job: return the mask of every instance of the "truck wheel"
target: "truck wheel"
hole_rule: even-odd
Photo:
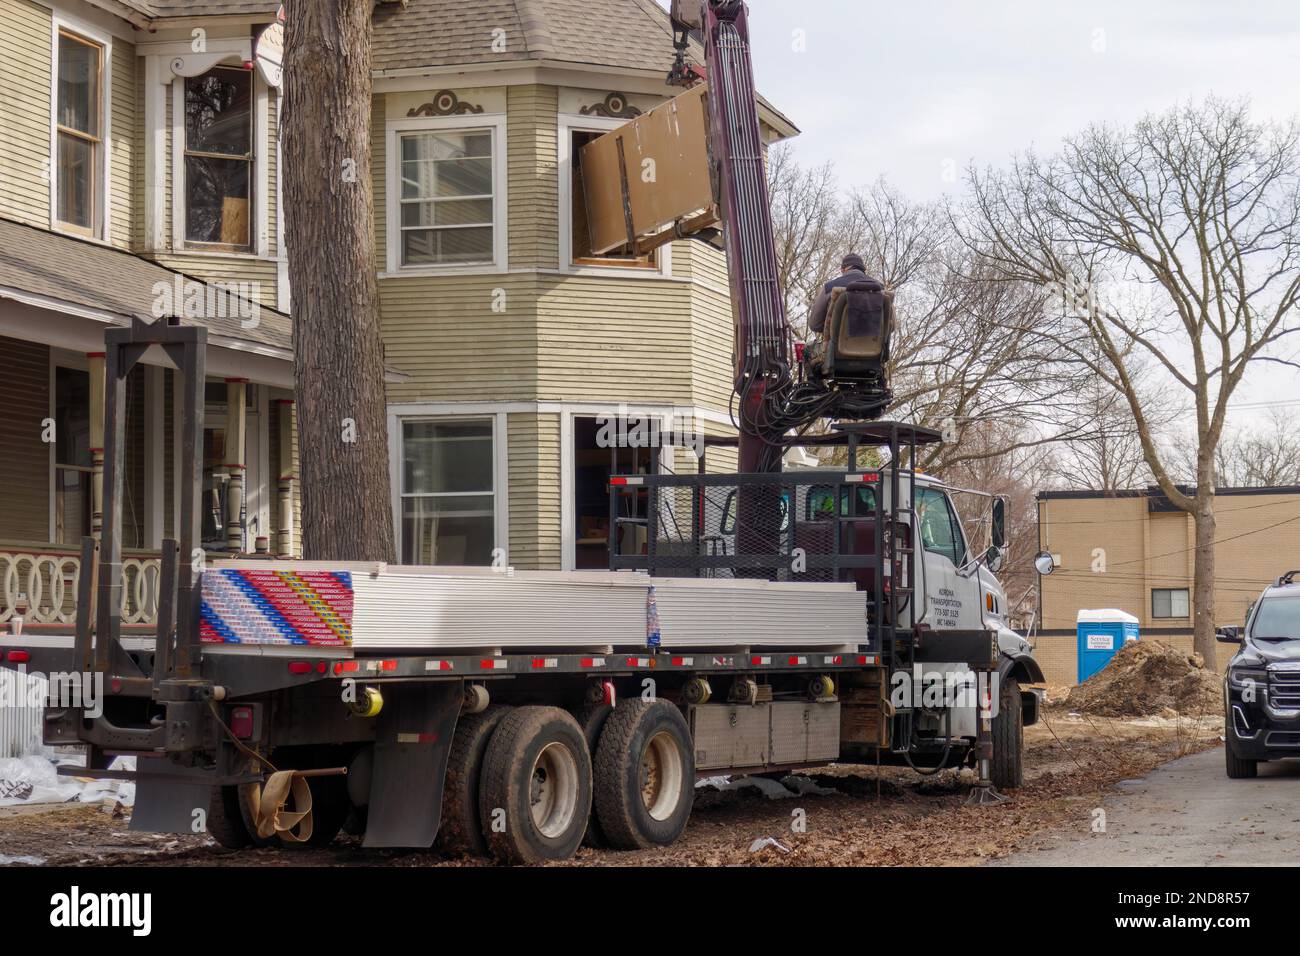
[[[500,861],[515,864],[568,859],[580,846],[590,812],[592,785],[591,762],[582,730],[571,715],[556,707],[527,706],[513,709],[500,721],[488,744],[480,780],[479,813],[483,834],[491,854]]]
[[[991,777],[993,785],[1000,790],[1018,789],[1023,783],[1022,751],[1023,747],[1023,719],[1022,706],[1018,682],[1012,678],[1002,681],[998,714],[992,720],[993,751],[991,765]]]
[[[247,848],[253,844],[253,839],[243,820],[239,804],[239,786],[212,786],[205,824],[207,833],[221,846],[227,849],[236,850]]]
[[[1256,760],[1245,759],[1237,757],[1232,748],[1231,737],[1233,730],[1230,719],[1225,716],[1225,735],[1224,744],[1226,771],[1227,777],[1231,779],[1248,779],[1257,777],[1258,764]]]
[[[594,766],[601,731],[614,708],[605,704],[589,704],[576,711],[574,715],[586,738],[590,757]],[[594,848],[603,848],[609,845],[600,826],[593,799],[593,806],[589,817],[587,829],[583,839],[583,845]]]
[[[476,714],[464,715],[458,720],[448,760],[444,783],[440,826],[435,844],[445,854],[466,856],[486,856],[488,848],[482,833],[479,815],[479,793],[483,759],[493,733],[510,708],[497,706]]]
[[[626,699],[617,705],[601,733],[595,764],[596,789],[595,802],[601,828],[611,846],[621,849],[637,849],[672,844],[685,829],[693,804],[695,770],[690,731],[678,708],[669,702]]]

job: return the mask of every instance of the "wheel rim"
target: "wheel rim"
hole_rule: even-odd
[[[530,778],[530,810],[534,826],[547,838],[556,838],[564,834],[575,818],[578,796],[578,768],[576,759],[567,747],[559,743],[552,743],[544,747],[534,762]]]
[[[640,764],[640,790],[643,803],[651,818],[660,821],[666,820],[672,816],[680,803],[684,764],[681,753],[673,736],[667,732],[660,732],[651,738],[643,751]]]

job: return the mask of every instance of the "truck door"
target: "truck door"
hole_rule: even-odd
[[[915,498],[921,545],[919,557],[923,563],[924,575],[917,583],[925,589],[924,597],[918,602],[924,610],[922,621],[936,630],[978,628],[980,624],[978,586],[973,575],[963,575],[958,571],[967,561],[967,550],[959,519],[946,493],[937,487],[917,485]]]

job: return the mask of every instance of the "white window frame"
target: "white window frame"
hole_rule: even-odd
[[[490,422],[492,432],[492,489],[493,547],[508,555],[508,478],[507,423],[504,411],[475,414],[442,414],[421,412],[418,406],[400,411],[390,405],[389,418],[391,492],[396,542],[396,555],[400,558],[404,550],[402,508],[402,501],[408,497],[427,497],[427,495],[407,494],[403,487],[404,476],[403,457],[404,425],[408,423],[435,422],[442,424],[461,422]],[[466,496],[483,497],[484,492],[462,493]]]
[[[51,230],[103,242],[108,242],[111,227],[112,81],[112,34],[62,13],[55,13],[52,18],[50,95],[49,220]],[[95,193],[97,203],[89,236],[73,224],[64,223],[58,219],[58,88],[60,33],[67,33],[99,46],[101,50],[100,85],[100,149],[98,177]]]
[[[574,132],[606,132],[627,125],[626,119],[570,114],[559,114],[557,163],[559,204],[559,271],[571,274],[626,278],[654,279],[671,277],[671,243],[659,247],[656,251],[658,258],[657,268],[637,268],[612,265],[578,264],[573,262],[572,237],[573,220],[572,211],[572,165],[575,160],[571,147]]]
[[[268,132],[269,88],[257,69],[250,71],[252,84],[253,162],[251,190],[254,209],[250,225],[250,246],[248,250],[230,249],[206,243],[191,243],[186,239],[185,124],[185,92],[186,76],[178,75],[172,79],[171,133],[172,171],[172,249],[176,254],[265,259],[269,257],[269,183],[268,160],[269,138]],[[242,66],[244,60],[239,53],[226,53],[195,76],[200,76],[217,67]]]
[[[467,275],[504,273],[508,270],[508,178],[506,118],[504,114],[472,114],[463,116],[405,118],[386,122],[386,164],[385,187],[386,235],[386,275]],[[493,261],[473,264],[422,264],[406,266],[401,263],[401,161],[399,137],[408,133],[450,131],[454,132],[491,129],[493,141]]]

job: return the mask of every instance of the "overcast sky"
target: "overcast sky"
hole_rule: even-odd
[[[842,187],[864,185],[882,175],[916,199],[934,198],[962,187],[943,174],[970,164],[1001,166],[1014,153],[1032,146],[1044,153],[1054,152],[1061,138],[1094,122],[1127,124],[1147,113],[1206,96],[1249,97],[1256,117],[1288,118],[1300,112],[1300,2],[1293,0],[1099,0],[1060,2],[1037,0],[889,0],[749,0],[755,70],[760,90],[801,128],[795,153],[806,165],[834,161]],[[1293,399],[1300,418],[1300,374],[1260,366],[1234,404]]]

